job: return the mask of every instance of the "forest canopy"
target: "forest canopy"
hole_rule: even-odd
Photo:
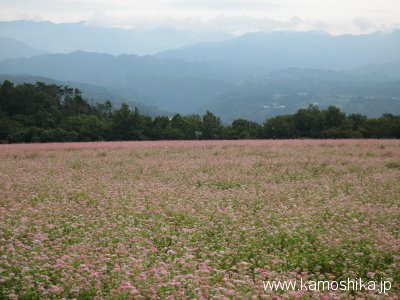
[[[83,98],[80,90],[69,87],[43,83],[14,85],[12,82],[5,80],[0,87],[0,143],[59,142],[88,141],[139,140],[184,140],[207,139],[280,139],[303,138],[400,138],[400,117],[389,113],[385,114],[378,118],[369,118],[360,114],[346,114],[333,105],[324,110],[314,105],[300,109],[295,114],[278,116],[268,119],[262,124],[242,119],[235,120],[229,125],[222,124],[220,118],[209,111],[201,116],[197,114],[185,115],[176,114],[172,117],[166,116],[149,117],[140,113],[137,108],[131,109],[126,103],[115,109],[109,100],[102,103],[90,104]]]

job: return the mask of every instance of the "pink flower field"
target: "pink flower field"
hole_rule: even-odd
[[[308,299],[366,299],[400,299],[400,140],[295,140],[284,141],[117,142],[15,145],[0,145],[0,299]],[[264,289],[263,282],[277,280],[345,280],[349,278],[391,282],[391,289],[381,294],[379,290],[272,291]]]

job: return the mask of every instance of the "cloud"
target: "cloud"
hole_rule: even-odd
[[[362,32],[366,32],[377,29],[377,25],[367,19],[362,17],[358,17],[353,21],[353,25]]]
[[[358,17],[354,19],[352,24],[356,29],[358,33],[369,33],[378,31],[389,32],[396,30],[400,28],[400,23],[398,22],[380,22],[378,21],[374,22],[364,17]]]
[[[281,7],[278,1],[253,0],[198,0],[171,0],[167,2],[170,6],[177,8],[199,9],[214,10],[226,10],[224,11],[241,9],[250,10],[258,10],[260,9],[265,10],[269,10]]]
[[[294,17],[284,21],[267,18],[259,18],[248,16],[238,16],[228,17],[221,15],[217,17],[207,21],[202,24],[201,23],[202,27],[213,28],[217,28],[220,30],[226,31],[237,34],[241,34],[247,32],[262,31],[289,30],[295,30],[300,28],[304,23],[299,17]]]
[[[245,0],[148,0],[144,1],[134,0],[22,0],[4,1],[0,0],[0,20],[35,19],[40,18],[58,23],[65,22],[75,22],[87,20],[87,26],[99,26],[133,28],[144,30],[160,27],[170,27],[182,29],[207,30],[222,30],[237,33],[252,31],[294,30],[326,30],[333,34],[350,33],[362,33],[391,28],[398,27],[400,11],[400,0]]]
[[[96,13],[89,17],[85,22],[86,25],[92,27],[123,27],[122,24],[118,24],[117,19],[109,16],[104,13],[100,12],[96,12]]]
[[[247,15],[235,16],[228,16],[221,14],[211,18],[172,18],[168,17],[162,18],[135,17],[121,18],[117,18],[101,13],[96,13],[86,21],[87,26],[108,27],[115,27],[132,28],[141,31],[150,30],[165,27],[190,30],[199,32],[216,31],[223,31],[239,35],[248,32],[262,31],[267,32],[281,30],[310,30],[314,29],[321,30],[328,28],[328,25],[322,22],[316,22],[304,20],[297,16],[294,16],[286,20],[280,20],[264,17],[255,17]]]

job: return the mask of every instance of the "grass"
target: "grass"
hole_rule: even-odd
[[[392,161],[390,162],[388,162],[384,165],[388,168],[391,169],[400,169],[400,163]]]

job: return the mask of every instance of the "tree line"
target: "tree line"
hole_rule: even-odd
[[[0,142],[5,143],[57,142],[84,141],[141,140],[186,140],[209,139],[281,139],[304,138],[400,138],[400,116],[385,114],[378,118],[369,118],[360,114],[351,114],[347,115],[338,108],[331,106],[324,110],[312,105],[307,108],[299,109],[295,114],[272,117],[261,124],[252,121],[241,119],[235,120],[229,125],[223,125],[219,117],[208,111],[203,115],[194,114],[183,116],[177,113],[173,117],[163,116],[151,117],[141,114],[137,108],[131,110],[127,104],[123,104],[118,108],[114,108],[110,101],[91,105],[82,96],[81,91],[69,87],[43,83],[14,85],[11,81],[4,81],[0,87]]]

